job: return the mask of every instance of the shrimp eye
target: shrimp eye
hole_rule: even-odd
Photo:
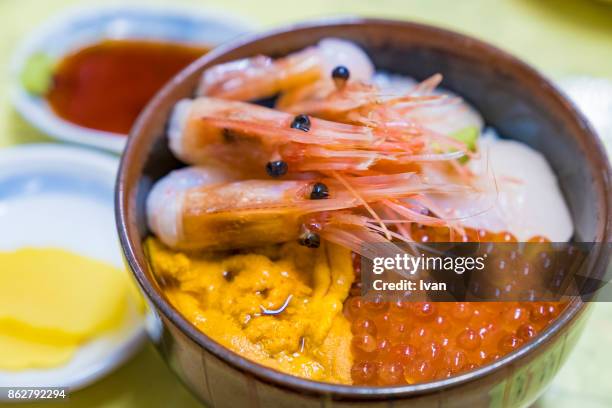
[[[266,164],[266,171],[269,176],[274,177],[278,177],[286,174],[288,170],[288,166],[286,162],[281,160],[277,160],[279,161],[271,161]]]
[[[306,232],[300,236],[299,240],[299,244],[305,246],[309,248],[318,248],[320,245],[320,237],[318,234],[308,231]]]
[[[340,65],[338,66],[337,66],[333,69],[331,74],[332,78],[336,83],[336,85],[342,85],[348,80],[350,76],[350,72],[348,68],[345,66]]]
[[[291,128],[304,131],[307,132],[310,130],[311,124],[310,118],[306,115],[305,114],[296,115],[290,126]]]
[[[340,65],[335,67],[332,71],[332,78],[335,79],[348,80],[350,76],[350,72],[348,68],[346,66]]]
[[[310,199],[316,200],[321,199],[327,199],[329,196],[329,189],[324,183],[318,182],[314,184],[310,195]]]

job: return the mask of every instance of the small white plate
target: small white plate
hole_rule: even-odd
[[[118,160],[113,156],[82,148],[53,145],[26,145],[19,147],[0,149],[0,250],[13,250],[23,246],[44,247],[52,246],[62,248],[124,268],[115,226],[113,196]],[[108,373],[123,363],[139,349],[145,340],[144,319],[135,304],[120,329],[97,338],[81,346],[68,364],[57,368],[16,371],[0,371],[0,387],[63,387],[72,391],[85,386]]]
[[[197,7],[125,5],[119,6],[79,7],[71,9],[59,15],[40,26],[18,46],[11,63],[12,100],[18,112],[29,122],[44,133],[61,140],[84,144],[120,153],[126,144],[126,136],[87,128],[73,124],[56,116],[44,98],[28,93],[21,84],[20,76],[29,58],[34,54],[43,53],[57,60],[72,51],[107,38],[116,39],[146,39],[215,46],[234,38],[251,30],[253,26],[245,20]]]

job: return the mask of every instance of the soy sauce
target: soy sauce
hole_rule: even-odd
[[[121,134],[127,134],[138,115],[153,96],[165,83],[183,68],[208,51],[208,48],[171,43],[134,40],[106,40],[80,49],[61,60],[54,73],[52,86],[46,97],[54,112],[64,119],[81,126]]]

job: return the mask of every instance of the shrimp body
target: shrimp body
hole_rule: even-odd
[[[214,66],[204,72],[198,90],[199,95],[213,96],[225,99],[246,101],[260,99],[272,96],[279,93],[314,83],[322,78],[328,78],[335,66],[345,66],[349,68],[356,79],[369,80],[375,70],[367,55],[361,48],[348,41],[332,38],[328,38],[321,41],[316,45],[275,60],[266,56],[257,56]]]
[[[374,256],[384,242],[394,252],[396,242],[414,243],[413,224],[449,230],[448,237],[467,237],[466,228],[472,227],[464,213],[454,214],[452,209],[473,208],[484,191],[480,178],[489,179],[489,173],[478,174],[460,158],[480,159],[476,140],[482,131],[483,120],[472,107],[451,92],[436,89],[443,78],[438,74],[419,82],[390,75],[376,75],[368,56],[356,45],[337,39],[324,39],[316,45],[277,59],[259,56],[218,65],[207,70],[202,77],[197,98],[181,100],[173,110],[168,129],[169,147],[176,157],[188,164],[197,166],[174,171],[157,182],[148,198],[147,213],[149,227],[164,243],[174,248],[190,250],[225,250],[246,248],[297,240],[308,246],[316,246],[321,238],[342,245],[366,257]],[[473,219],[495,221],[498,217],[487,207],[466,215]],[[248,102],[275,96],[273,108]],[[519,207],[509,200],[509,210]]]
[[[386,176],[368,176],[347,178],[346,182],[351,184],[350,190],[337,180],[324,178],[317,180],[274,180],[242,179],[234,172],[214,166],[197,166],[174,171],[156,183],[147,200],[148,225],[163,242],[172,247],[184,249],[228,249],[257,246],[297,239],[312,219],[326,215],[327,219],[333,219],[333,213],[341,210],[363,212],[360,208],[364,203],[381,201],[389,197],[402,198],[429,191],[453,192],[452,186],[427,185],[415,174],[409,173]],[[319,193],[324,187],[324,194]]]
[[[367,126],[374,128],[400,129],[417,134],[448,136],[469,127],[481,130],[483,126],[483,121],[479,114],[468,104],[450,91],[434,89],[442,79],[441,75],[437,74],[422,82],[408,86],[403,82],[395,89],[389,82],[381,86],[375,84],[350,81],[340,88],[326,81],[282,95],[276,105],[279,109],[289,112],[305,113],[330,120]],[[392,75],[390,81],[397,81]]]
[[[176,156],[187,163],[199,164],[215,158],[226,161],[237,160],[241,166],[257,166],[261,168],[272,159],[279,147],[292,144],[309,145],[319,145],[340,152],[350,148],[365,147],[379,143],[383,140],[383,136],[374,134],[370,128],[349,125],[316,119],[312,118],[308,131],[298,130],[291,127],[295,115],[252,104],[212,98],[199,98],[192,101],[182,100],[175,108],[169,131],[170,148]],[[359,163],[363,160],[356,156],[355,161]]]
[[[463,156],[460,150],[449,155],[428,150],[427,139],[410,134],[410,129],[386,127],[381,129],[305,117],[306,125],[296,125],[297,117],[288,113],[249,103],[212,98],[201,97],[194,100],[183,100],[175,107],[170,123],[169,132],[170,148],[177,157],[190,164],[203,164],[212,160],[234,162],[239,166],[255,169],[263,169],[266,163],[279,157],[288,162],[292,170],[299,171],[322,170],[367,170],[379,163],[386,163],[403,169],[406,164],[420,161],[445,160]]]

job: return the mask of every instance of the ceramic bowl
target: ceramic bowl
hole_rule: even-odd
[[[164,130],[171,109],[178,100],[191,95],[203,70],[218,63],[260,54],[278,57],[316,43],[324,37],[339,37],[358,43],[369,54],[377,68],[422,79],[440,71],[445,77],[442,86],[462,96],[480,111],[487,123],[506,137],[519,140],[542,152],[556,173],[573,218],[576,241],[610,241],[612,226],[610,168],[605,152],[590,126],[573,105],[545,78],[529,66],[512,56],[479,40],[430,26],[406,22],[354,18],[346,20],[307,23],[258,35],[218,48],[183,71],[154,98],[133,128],[120,168],[116,193],[116,214],[119,234],[127,262],[158,316],[158,323],[153,338],[162,354],[181,379],[204,402],[212,407],[440,407],[489,406],[520,407],[529,405],[543,392],[569,354],[584,326],[588,308],[580,301],[572,302],[557,320],[530,343],[490,365],[450,378],[422,384],[388,387],[349,386],[315,382],[284,374],[248,360],[223,347],[192,326],[167,300],[156,283],[144,253],[142,243],[148,233],[145,221],[145,199],[152,184],[169,171],[181,165],[169,152]]]

